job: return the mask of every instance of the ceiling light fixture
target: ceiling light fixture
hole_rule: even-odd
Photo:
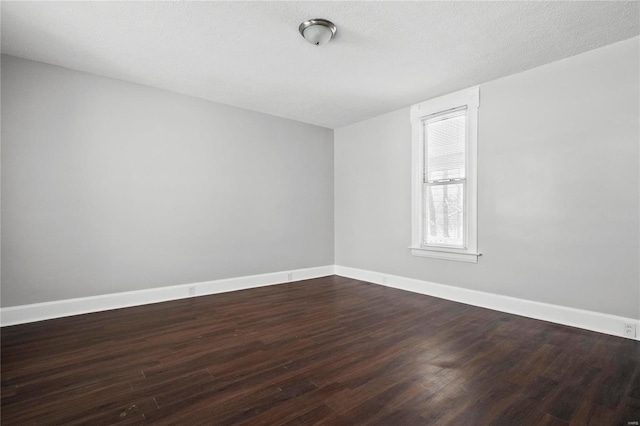
[[[299,31],[304,38],[309,42],[315,45],[323,44],[331,40],[337,30],[335,25],[330,21],[323,19],[311,19],[300,24]]]

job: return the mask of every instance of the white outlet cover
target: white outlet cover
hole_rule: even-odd
[[[636,337],[636,324],[626,323],[624,325],[624,335],[628,337]]]

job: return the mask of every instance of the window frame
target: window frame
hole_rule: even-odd
[[[477,147],[479,92],[479,85],[471,88],[452,93],[411,106],[412,142],[412,237],[410,249],[412,255],[417,256],[477,263],[479,257],[477,235]],[[425,144],[423,123],[431,117],[445,114],[466,107],[466,145],[465,160],[466,174],[464,188],[464,247],[460,248],[442,245],[431,245],[423,244],[423,218],[426,217],[424,198],[424,166],[425,158],[424,154]]]

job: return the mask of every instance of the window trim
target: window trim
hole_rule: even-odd
[[[479,101],[479,86],[452,93],[411,106],[412,142],[412,237],[410,249],[412,255],[416,256],[476,263],[479,254],[477,246],[477,153],[478,114]],[[423,120],[429,116],[439,114],[463,107],[467,107],[466,173],[465,204],[465,248],[456,248],[440,246],[427,246],[422,244],[423,192],[423,169],[424,163]]]

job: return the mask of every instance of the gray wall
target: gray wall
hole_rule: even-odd
[[[2,307],[332,264],[333,264],[333,130],[217,104],[164,91],[2,55]]]
[[[338,265],[360,268],[520,298],[636,318],[640,318],[639,233],[639,119],[639,40],[635,38],[481,85],[479,117],[479,248],[483,255],[477,264],[413,257],[409,252],[411,226],[410,205],[411,127],[407,108],[335,130],[335,258]]]

